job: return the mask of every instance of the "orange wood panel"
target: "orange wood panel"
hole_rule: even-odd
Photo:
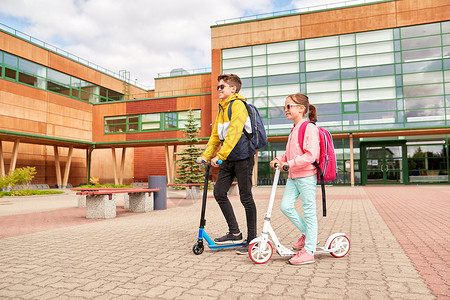
[[[405,26],[418,24],[425,23],[445,21],[449,20],[450,10],[450,1],[446,0],[424,0],[420,1],[416,0],[412,0],[408,1],[396,1],[397,11],[397,20],[398,26]]]
[[[46,135],[46,124],[44,123],[31,120],[13,117],[5,116],[0,116],[0,129],[10,131],[22,132],[42,135]]]
[[[28,42],[3,32],[0,32],[0,50],[16,55],[35,62],[44,65],[48,65],[48,51],[42,48],[36,46]]]
[[[49,93],[48,97],[47,134],[53,136],[64,138],[88,141],[92,141],[92,114],[93,106],[92,104],[68,98],[57,94]]]
[[[91,177],[100,178],[102,184],[107,183],[114,183],[114,167],[112,159],[112,153],[111,149],[96,149],[92,152],[91,167]],[[134,164],[135,166],[134,155],[134,148],[127,148],[125,155],[124,173],[123,182],[125,184],[130,184],[133,180]],[[122,148],[116,148],[116,162],[117,170],[120,170],[120,162],[122,155]]]
[[[121,102],[119,103],[114,103],[95,105],[93,106],[92,125],[94,129],[92,135],[93,142],[121,141],[126,140],[126,134],[110,134],[106,135],[104,132],[104,116],[121,116],[126,115],[126,102]]]
[[[28,97],[33,99],[46,100],[47,94],[47,92],[43,90],[17,83],[9,81],[9,80],[0,79],[0,91],[3,92],[15,94],[25,97]],[[0,97],[0,102],[3,98],[4,97]]]
[[[73,149],[72,159],[71,163],[69,176],[68,183],[74,186],[76,186],[82,183],[87,184],[86,175],[86,151],[82,149]],[[49,146],[45,146],[45,152],[44,167],[42,171],[44,172],[45,180],[36,183],[47,183],[51,187],[58,183],[57,182],[55,167],[55,163],[54,148]],[[58,150],[60,160],[60,164],[61,170],[65,170],[64,169],[67,163],[69,148],[63,147],[59,147]]]
[[[155,96],[155,90],[151,90],[147,91],[147,96],[145,97],[150,98],[156,97]]]
[[[100,84],[101,73],[93,69],[87,67],[74,61],[54,53],[49,52],[49,60],[48,67],[55,69],[62,72],[82,79],[96,84]]]
[[[159,78],[155,79],[155,91],[154,93],[155,97],[173,96],[191,94],[195,94],[209,92],[209,85],[203,85],[208,82],[211,74],[207,74],[202,74],[186,76],[175,77],[165,78]]]
[[[391,28],[396,26],[395,9],[395,2],[388,2],[386,3],[374,4],[370,5],[353,7],[336,10],[326,11],[302,15],[302,38],[311,38],[315,37],[333,35],[382,29],[387,28]]]
[[[211,32],[211,41],[212,49],[219,49],[243,46],[254,44],[267,43],[298,39],[300,38],[300,15],[294,15],[281,18],[275,18],[229,25],[227,26],[212,27]]]

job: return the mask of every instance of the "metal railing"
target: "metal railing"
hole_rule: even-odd
[[[384,2],[397,1],[395,0],[349,0],[351,1],[346,1],[315,6],[309,7],[292,9],[261,14],[252,15],[248,16],[240,17],[229,19],[216,21],[216,25],[223,25],[233,23],[243,22],[276,17],[294,14],[307,13],[324,10],[340,8],[350,6],[363,5],[375,3],[380,2]]]
[[[211,73],[211,68],[209,67],[207,68],[201,68],[189,70],[185,70],[181,68],[179,69],[174,69],[171,71],[170,72],[158,73],[158,78],[173,77],[191,75],[202,74],[207,73]]]
[[[68,52],[46,42],[40,40],[29,35],[4,24],[0,22],[0,30],[8,33],[38,46],[68,58],[79,63],[108,75],[116,78],[122,81],[125,81],[135,86],[148,90],[151,88],[137,82],[137,80],[127,80],[119,74],[102,67],[98,65],[88,61]]]

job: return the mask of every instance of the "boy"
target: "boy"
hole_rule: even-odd
[[[244,242],[231,204],[227,196],[227,193],[235,177],[237,178],[240,196],[240,200],[245,209],[247,224],[247,239],[245,245],[237,249],[237,254],[247,254],[250,241],[256,237],[256,208],[252,194],[252,177],[254,158],[255,152],[249,153],[248,140],[243,132],[244,126],[248,133],[251,133],[251,124],[245,104],[240,100],[247,101],[244,97],[238,94],[242,84],[240,78],[234,74],[225,74],[217,76],[219,84],[217,88],[220,100],[218,114],[208,143],[204,153],[196,160],[199,164],[202,160],[207,161],[211,158],[211,166],[218,167],[217,161],[222,159],[223,163],[220,166],[218,177],[214,189],[214,196],[221,209],[229,228],[229,232],[224,236],[214,239],[215,244],[228,244],[232,243],[236,244]],[[228,107],[233,100],[232,108],[231,121],[228,117]],[[221,144],[222,146],[214,158],[212,157]]]

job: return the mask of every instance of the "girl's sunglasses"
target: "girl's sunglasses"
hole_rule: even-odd
[[[301,104],[286,104],[284,108],[285,110],[289,110],[294,106],[304,106]]]

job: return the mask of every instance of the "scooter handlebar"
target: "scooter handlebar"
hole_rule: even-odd
[[[207,161],[205,160],[201,160],[200,164],[204,164],[203,165],[207,164]],[[222,160],[218,160],[216,163],[220,165],[221,164],[224,162]]]
[[[284,165],[282,169],[285,171],[288,171],[289,169],[289,165]],[[275,168],[279,167],[279,163],[275,163],[274,166]]]

